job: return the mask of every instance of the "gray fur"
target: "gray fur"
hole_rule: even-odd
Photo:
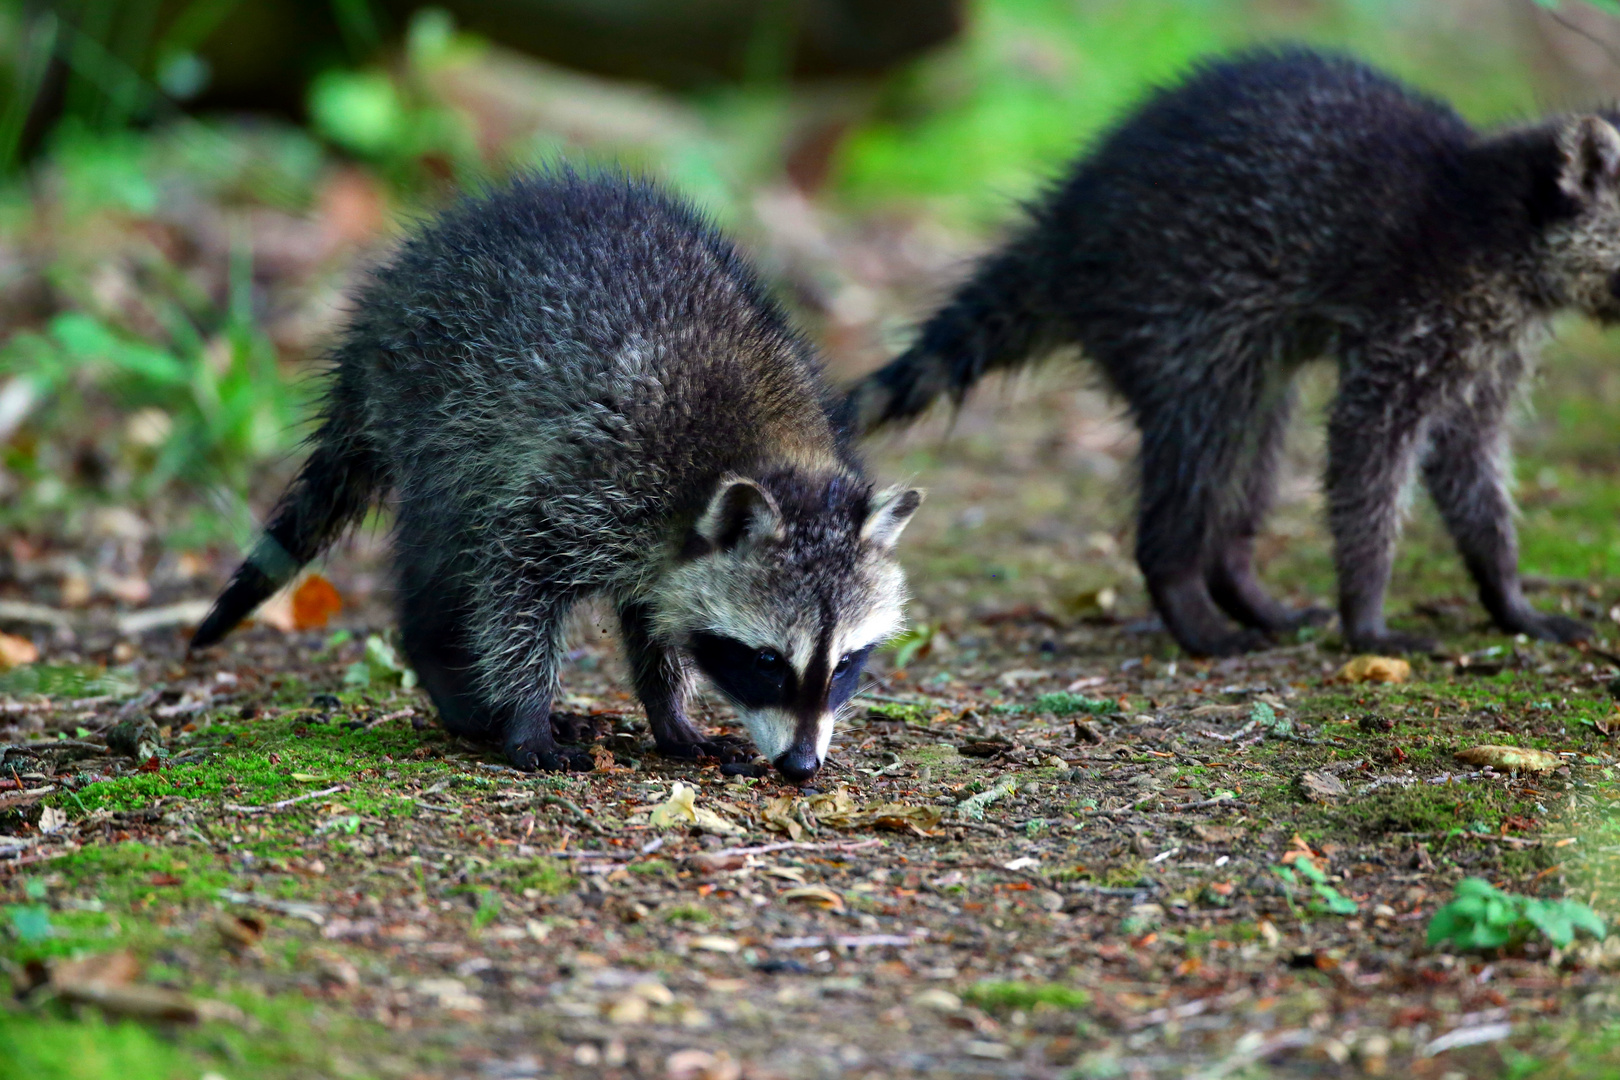
[[[589,757],[557,748],[550,723],[566,615],[585,596],[605,595],[619,613],[631,672],[661,753],[736,759],[739,748],[704,735],[686,716],[695,635],[719,636],[745,650],[793,652],[794,710],[743,706],[743,720],[784,772],[800,780],[819,768],[840,702],[828,688],[841,652],[868,648],[900,628],[905,589],[889,536],[874,542],[862,530],[892,526],[893,497],[875,495],[831,420],[831,399],[812,352],[764,294],[748,265],[689,209],[639,182],[564,177],[528,179],[458,207],[408,241],[359,296],[341,347],[311,459],[274,514],[267,535],[301,566],[387,490],[394,494],[403,648],[452,732],[502,742],[521,768],[588,767]],[[286,575],[249,561],[221,598],[195,644],[215,641]]]
[[[852,388],[845,417],[857,434],[918,414],[944,392],[959,400],[985,372],[1022,365],[1063,343],[1078,343],[1124,399],[1142,431],[1137,557],[1155,604],[1181,645],[1198,654],[1226,654],[1262,645],[1271,633],[1325,617],[1325,611],[1292,612],[1266,594],[1252,572],[1253,540],[1267,510],[1298,367],[1322,355],[1338,359],[1341,383],[1329,422],[1326,486],[1345,638],[1354,648],[1385,651],[1430,648],[1430,641],[1386,629],[1382,607],[1410,479],[1421,472],[1498,626],[1549,640],[1580,640],[1589,630],[1579,622],[1533,610],[1521,590],[1504,423],[1550,315],[1572,309],[1609,322],[1620,316],[1620,136],[1604,116],[1577,116],[1481,136],[1450,109],[1351,59],[1289,48],[1212,63],[1144,103],[1030,210],[1029,218],[923,328],[909,351]]]

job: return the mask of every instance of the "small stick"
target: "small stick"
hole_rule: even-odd
[[[546,793],[540,796],[537,801],[542,805],[549,805],[556,806],[569,812],[577,822],[589,830],[603,836],[612,835],[611,831],[602,826],[583,811],[576,803],[562,796],[550,793]]]
[[[718,856],[755,855],[784,850],[823,850],[850,851],[882,845],[883,841],[877,837],[861,841],[816,843],[791,841],[754,846],[722,849],[711,854]]]
[[[330,788],[307,793],[303,795],[260,806],[252,806],[228,803],[224,804],[224,809],[242,813],[253,814],[275,812],[299,803],[348,790],[348,785],[341,784]]]

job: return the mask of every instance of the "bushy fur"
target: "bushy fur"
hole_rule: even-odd
[[[274,512],[265,536],[198,632],[194,645],[213,643],[387,491],[393,491],[402,645],[450,731],[504,743],[511,761],[525,768],[589,767],[586,756],[559,752],[549,723],[566,614],[579,599],[602,593],[617,607],[634,681],[662,753],[735,757],[738,749],[705,737],[684,712],[695,639],[706,644],[696,660],[728,694],[744,687],[743,716],[760,746],[792,777],[805,778],[820,765],[847,679],[832,686],[837,662],[899,629],[905,588],[890,549],[920,497],[914,492],[875,493],[831,421],[834,404],[812,352],[765,295],[748,265],[689,209],[640,182],[567,176],[526,179],[494,194],[465,202],[409,241],[356,300],[309,460]],[[781,678],[749,681],[763,665]]]
[[[1386,629],[1382,608],[1409,479],[1419,468],[1495,620],[1504,630],[1567,641],[1587,634],[1581,623],[1532,610],[1521,591],[1503,426],[1548,316],[1568,308],[1608,321],[1620,316],[1620,134],[1597,114],[1481,136],[1449,107],[1349,58],[1289,48],[1204,64],[1181,84],[1153,95],[1077,165],[923,328],[908,352],[853,387],[845,420],[858,433],[916,415],[944,393],[958,400],[988,371],[1016,367],[1063,343],[1078,343],[1124,399],[1142,432],[1137,556],[1155,604],[1178,641],[1194,653],[1223,654],[1256,647],[1274,632],[1327,613],[1290,611],[1265,593],[1251,569],[1254,537],[1269,504],[1297,369],[1320,355],[1338,359],[1339,389],[1329,423],[1326,486],[1345,636],[1355,649],[1416,649],[1431,643]]]

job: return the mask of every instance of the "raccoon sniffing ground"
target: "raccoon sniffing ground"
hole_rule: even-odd
[[[1427,650],[1430,640],[1387,629],[1382,608],[1410,479],[1420,472],[1494,620],[1503,630],[1567,642],[1588,636],[1581,622],[1534,610],[1521,590],[1504,425],[1550,315],[1572,309],[1608,323],[1620,319],[1620,142],[1611,113],[1570,116],[1494,133],[1478,134],[1450,108],[1351,58],[1285,48],[1210,63],[1150,98],[1074,166],[920,332],[907,352],[852,388],[846,419],[857,434],[916,416],[944,393],[959,401],[984,374],[1025,364],[1061,345],[1078,344],[1125,402],[1142,433],[1137,557],[1155,606],[1182,647],[1207,656],[1241,652],[1327,612],[1286,608],[1261,588],[1252,565],[1256,533],[1269,507],[1297,370],[1319,356],[1337,359],[1340,383],[1328,422],[1327,513],[1334,540],[1342,633],[1353,649]]]
[[[521,769],[590,768],[590,756],[558,747],[550,720],[567,614],[580,599],[601,594],[615,606],[633,679],[661,754],[745,758],[742,746],[706,736],[685,711],[694,667],[734,703],[759,749],[791,780],[814,775],[871,649],[901,628],[905,587],[892,547],[922,498],[915,489],[874,490],[832,420],[837,405],[809,345],[791,328],[739,254],[692,210],[648,185],[619,178],[531,177],[486,197],[467,200],[410,240],[360,293],[338,349],[309,458],[272,513],[264,534],[194,636],[193,649],[213,644],[386,495],[392,494],[401,644],[450,732],[499,744]]]

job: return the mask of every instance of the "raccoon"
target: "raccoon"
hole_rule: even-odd
[[[694,669],[735,704],[758,749],[791,781],[806,781],[824,762],[836,718],[851,698],[871,649],[901,628],[906,588],[893,546],[922,499],[912,488],[874,489],[833,420],[838,405],[813,352],[768,297],[746,261],[692,209],[648,184],[617,176],[535,175],[461,204],[410,239],[360,294],[338,348],[309,457],[271,514],[266,530],[193,637],[193,649],[213,644],[390,492],[402,648],[451,733],[501,744],[519,769],[590,769],[590,757],[557,744],[550,720],[567,613],[580,599],[599,594],[615,607],[632,678],[660,753],[676,758],[746,758],[742,745],[705,735],[686,712]]]
[[[1264,646],[1274,633],[1329,617],[1322,609],[1292,610],[1266,594],[1252,569],[1256,533],[1269,507],[1297,370],[1313,358],[1336,358],[1340,382],[1329,420],[1325,488],[1345,641],[1356,650],[1423,651],[1434,642],[1387,628],[1382,608],[1410,480],[1420,472],[1496,624],[1504,630],[1567,643],[1589,635],[1583,623],[1533,609],[1521,590],[1505,424],[1550,315],[1572,309],[1608,323],[1620,318],[1620,138],[1611,113],[1570,116],[1487,134],[1477,133],[1450,108],[1349,57],[1286,47],[1205,63],[1179,84],[1152,95],[1029,209],[1026,219],[923,326],[908,351],[852,387],[844,422],[858,434],[916,416],[944,393],[958,402],[987,372],[1021,366],[1062,345],[1079,345],[1125,402],[1141,432],[1137,558],[1156,608],[1179,644],[1195,654],[1226,655]]]

